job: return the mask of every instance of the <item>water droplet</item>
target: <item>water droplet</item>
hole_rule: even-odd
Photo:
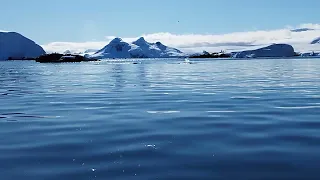
[[[125,171],[126,170],[123,170],[123,174]]]
[[[94,168],[92,168],[92,171],[95,172],[97,170]]]

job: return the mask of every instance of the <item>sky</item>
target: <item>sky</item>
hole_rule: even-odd
[[[149,36],[149,40],[153,40],[155,35],[160,41],[163,37],[165,42],[180,47],[184,45],[187,46],[186,42],[170,42],[170,37],[173,41],[177,41],[175,37],[180,37],[190,38],[218,36],[221,38],[234,33],[251,33],[263,31],[274,31],[293,28],[306,27],[318,27],[320,17],[320,13],[317,13],[320,6],[320,1],[312,0],[271,0],[267,1],[259,0],[183,0],[179,1],[167,0],[156,1],[144,0],[92,0],[88,1],[80,0],[46,0],[30,0],[26,1],[18,0],[0,0],[2,18],[0,18],[0,29],[3,30],[18,32],[49,49],[54,47],[48,47],[54,43],[76,43],[77,49],[90,48],[96,48],[109,41],[113,37],[121,37],[125,39],[130,39],[142,36]],[[199,43],[212,43],[201,40]]]

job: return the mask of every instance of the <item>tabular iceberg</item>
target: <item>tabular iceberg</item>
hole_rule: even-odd
[[[233,54],[233,58],[250,58],[269,57],[291,57],[295,56],[294,48],[290,45],[286,44],[272,44],[272,45],[254,50],[249,50],[245,51],[237,52]]]
[[[0,60],[7,60],[11,58],[14,59],[30,58],[34,58],[39,56],[45,54],[45,52],[42,47],[31,40],[18,33],[14,32],[0,32]]]
[[[179,57],[184,56],[184,52],[183,54],[180,50],[174,48],[168,47],[159,42],[154,43],[150,43],[146,41],[143,37],[142,37],[137,40],[131,43],[124,42],[121,38],[117,38],[113,39],[110,43],[100,50],[95,53],[96,54],[91,55],[91,57],[103,59],[104,58],[160,58]]]

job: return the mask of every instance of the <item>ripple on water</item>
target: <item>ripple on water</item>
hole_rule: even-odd
[[[170,111],[147,111],[147,113],[152,114],[169,114],[176,113],[180,113],[180,111],[168,110]]]
[[[320,64],[318,60],[244,60],[240,61],[228,60],[199,60],[191,66],[180,66],[181,59],[160,60],[110,60],[92,63],[41,64],[29,61],[13,62],[0,62],[0,123],[0,163],[1,179],[84,179],[244,179],[320,179],[318,173],[320,158],[319,111],[320,77],[319,70]],[[133,66],[133,62],[142,62]]]

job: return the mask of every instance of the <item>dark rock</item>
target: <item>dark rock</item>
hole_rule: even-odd
[[[35,59],[37,61],[35,62],[46,63],[53,63],[70,62],[74,62],[91,61],[98,61],[98,59],[95,59],[82,56],[78,55],[69,55],[71,54],[66,55],[57,53],[51,53],[53,54],[48,54],[42,55]]]
[[[222,53],[211,53],[211,54],[205,51],[204,50],[203,54],[197,55],[192,55],[188,58],[230,58],[231,56],[230,54]]]

